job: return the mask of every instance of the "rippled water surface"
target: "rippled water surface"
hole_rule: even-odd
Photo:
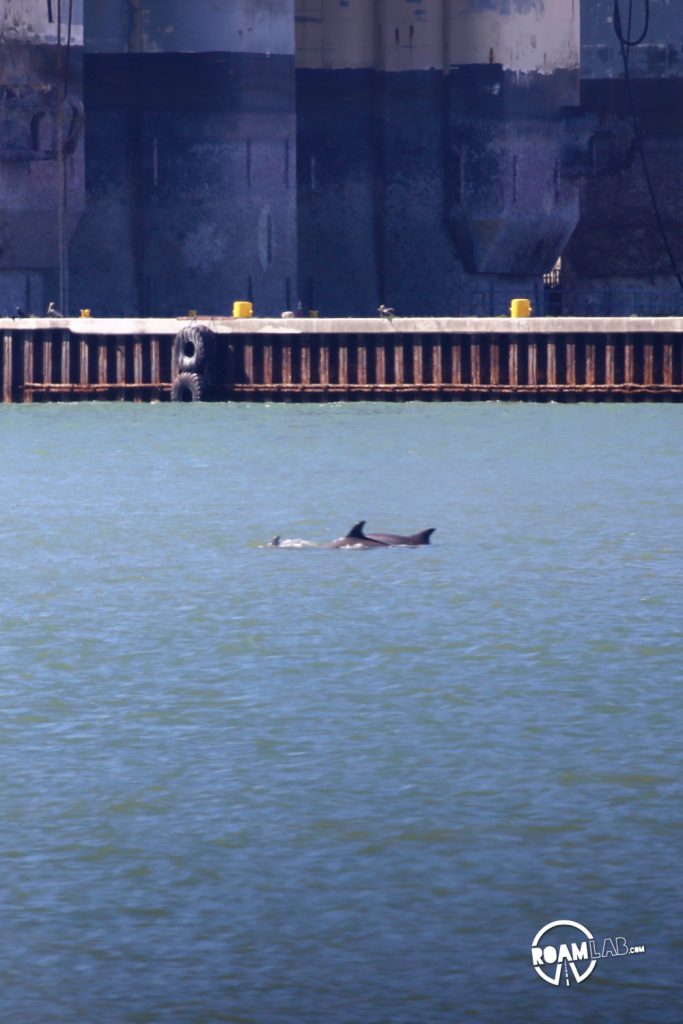
[[[0,596],[1,1019],[16,1024],[209,1024],[401,1024],[607,1021],[676,1024],[681,1020],[682,917],[683,407],[670,405],[474,405],[186,406],[86,405],[1,407],[3,581]],[[598,939],[620,936],[647,952],[602,960],[582,984],[548,986],[532,969],[530,942],[543,925],[562,918],[580,922]],[[431,547],[364,551],[264,548],[273,534],[324,544],[363,517],[371,530],[405,532],[436,526]]]

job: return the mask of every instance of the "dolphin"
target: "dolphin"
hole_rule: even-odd
[[[334,541],[327,546],[330,548],[371,548],[383,546],[389,546],[382,540],[369,537],[364,534],[363,529],[366,521],[360,521],[353,526],[345,536]]]
[[[395,546],[399,545],[408,546],[416,546],[429,544],[431,535],[435,532],[435,528],[430,528],[411,535],[401,535],[382,533],[372,533],[366,534],[366,537],[372,540],[378,541],[388,546]]]
[[[279,535],[275,535],[267,544],[263,545],[267,548],[290,549],[297,549],[318,547],[318,545],[310,541],[298,538],[283,538]]]

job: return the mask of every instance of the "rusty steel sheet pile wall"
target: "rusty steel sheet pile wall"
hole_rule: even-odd
[[[131,399],[148,401],[162,399],[170,390],[172,337],[158,336],[144,336],[80,335],[62,327],[3,331],[2,364],[2,401],[60,401],[78,398],[88,400],[102,399],[106,400]]]
[[[178,367],[178,342],[189,321],[92,321],[85,327],[78,321],[44,324],[1,321],[0,384],[4,403],[76,400],[190,401],[200,399],[223,401],[486,400],[568,401],[683,400],[683,320],[677,319],[630,321],[626,319],[583,320],[561,319],[502,323],[499,319],[463,320],[320,321],[313,327],[300,321],[285,329],[280,321],[256,321],[238,326],[221,321],[207,321],[202,328],[213,339],[211,361],[204,386],[194,392],[178,388],[182,367]]]

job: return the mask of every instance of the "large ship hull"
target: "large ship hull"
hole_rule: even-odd
[[[366,316],[384,304],[404,315],[503,315],[514,297],[527,296],[537,312],[677,312],[682,305],[674,263],[683,258],[683,63],[683,26],[666,0],[650,0],[651,20],[643,41],[627,50],[636,120],[631,116],[621,51],[612,22],[613,2],[464,0],[203,0],[192,6],[181,0],[46,5],[35,0],[0,0],[0,117],[0,312],[42,312],[51,299],[71,313],[85,307],[103,315],[228,314],[235,299],[251,302],[256,314],[270,316],[297,309],[333,316]],[[643,300],[662,292],[662,308],[643,310]],[[638,138],[650,162],[651,182],[644,176]],[[562,258],[562,269],[548,292],[548,275]]]

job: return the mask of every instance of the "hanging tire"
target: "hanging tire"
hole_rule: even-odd
[[[212,331],[204,325],[198,324],[190,324],[182,329],[175,337],[173,348],[173,363],[179,373],[185,372],[198,373],[205,372],[213,354],[215,338]]]
[[[204,401],[206,397],[207,388],[205,379],[197,373],[185,372],[181,372],[175,378],[172,385],[171,394],[171,401],[187,403]]]

